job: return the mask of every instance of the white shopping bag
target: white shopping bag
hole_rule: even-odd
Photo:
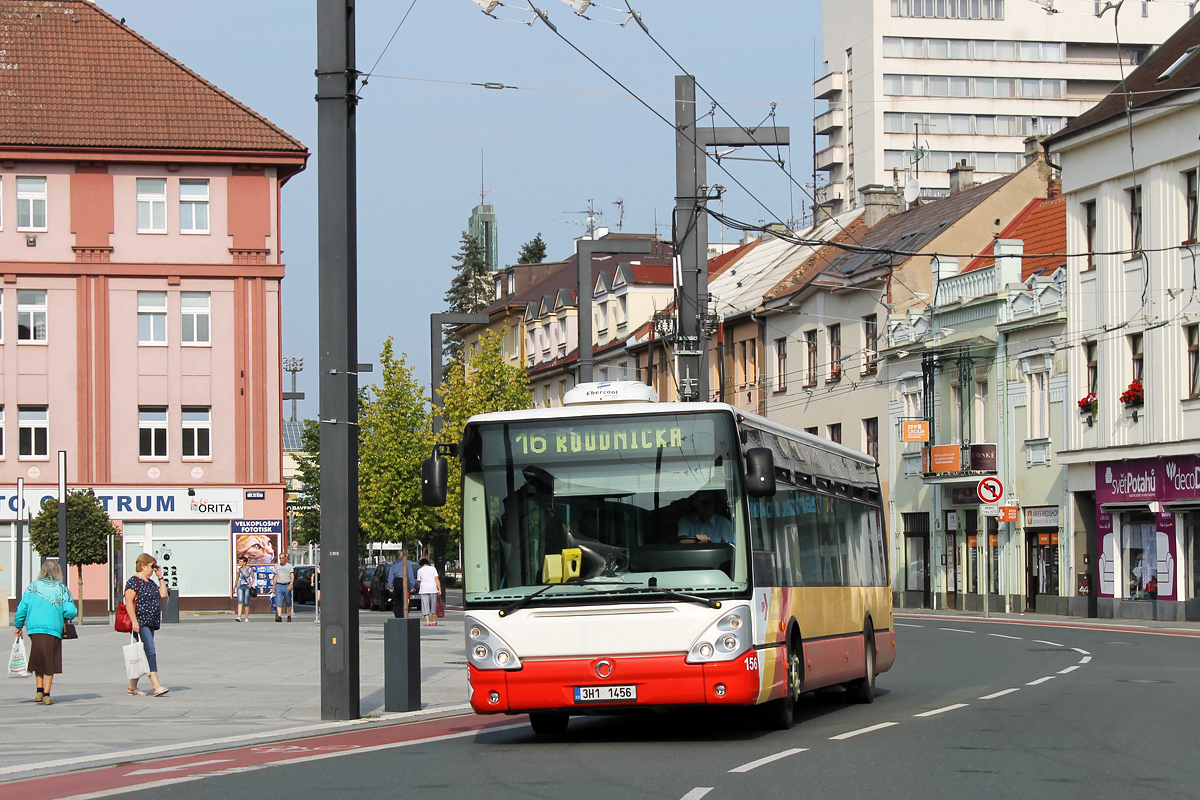
[[[27,670],[27,656],[23,637],[16,637],[12,648],[7,676],[10,678],[15,678],[26,677],[30,674]]]
[[[148,661],[142,644],[130,633],[130,643],[122,647],[128,680],[136,680],[150,673]]]

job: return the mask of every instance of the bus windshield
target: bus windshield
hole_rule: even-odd
[[[655,589],[708,595],[745,591],[748,581],[746,527],[736,432],[732,415],[708,412],[484,423],[468,426],[463,441],[464,582],[467,602],[508,602],[541,590],[537,603],[592,598],[605,602],[656,597]]]

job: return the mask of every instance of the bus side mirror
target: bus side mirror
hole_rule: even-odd
[[[422,461],[422,501],[424,505],[434,507],[444,506],[446,502],[447,486],[447,473],[448,469],[446,457],[436,453]]]
[[[775,476],[773,455],[770,449],[764,448],[750,448],[745,453],[746,465],[745,487],[747,495],[751,497],[770,497],[775,495],[777,490]]]

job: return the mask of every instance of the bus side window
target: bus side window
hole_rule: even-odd
[[[844,585],[845,577],[845,543],[838,522],[835,501],[826,495],[819,495],[817,499],[821,511],[819,533],[820,551],[824,584],[833,586]]]
[[[753,584],[759,587],[779,586],[774,561],[773,537],[772,498],[751,498],[750,503],[750,540],[752,556]]]

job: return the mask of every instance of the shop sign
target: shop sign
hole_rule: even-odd
[[[1024,527],[1029,528],[1059,528],[1059,506],[1041,506],[1024,508]]]
[[[1115,502],[1138,502],[1188,500],[1200,498],[1200,458],[1192,454],[1154,459],[1140,459],[1118,462],[1101,462],[1096,465],[1096,480],[1097,502],[1101,504]]]
[[[973,548],[978,546],[978,535],[968,535],[967,540],[968,546]]]
[[[266,492],[263,490],[245,490],[245,500],[266,500]]]
[[[987,504],[979,506],[979,512],[980,516],[989,517],[995,517],[999,515],[1000,507],[995,504]]]
[[[264,519],[262,520],[233,520],[231,524],[234,549],[234,563],[244,557],[251,566],[276,564],[280,552],[283,528],[283,520]]]
[[[109,516],[122,521],[157,520],[190,520],[205,519],[228,520],[242,516],[243,490],[239,488],[187,488],[99,487],[92,490]],[[25,486],[24,499],[27,511],[36,514],[44,499],[57,499],[57,488]],[[17,514],[18,500],[15,487],[0,488],[0,521],[15,521]],[[72,492],[90,487],[71,487]]]
[[[1015,506],[999,506],[998,522],[1018,522],[1018,508]]]
[[[978,504],[978,498],[974,487],[951,487],[951,504],[957,506],[975,505]]]
[[[928,420],[901,420],[901,441],[906,442],[928,442],[930,439],[930,424]]]
[[[970,470],[978,472],[997,472],[997,444],[972,444],[969,451],[970,465]]]
[[[922,451],[923,470],[924,474],[955,473],[961,471],[961,447],[956,444],[926,447]]]
[[[998,534],[992,534],[988,536],[989,540],[989,545],[993,547],[998,546]]]

